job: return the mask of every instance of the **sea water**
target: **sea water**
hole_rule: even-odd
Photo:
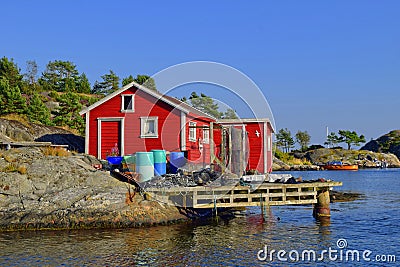
[[[336,190],[364,193],[366,197],[352,202],[331,203],[331,223],[321,223],[312,218],[312,206],[292,206],[270,207],[264,220],[258,207],[247,209],[244,215],[228,221],[221,220],[204,223],[175,225],[133,229],[103,230],[43,231],[21,231],[0,233],[0,266],[264,266],[372,266],[398,266],[400,262],[400,169],[384,169],[380,170],[296,172],[290,172],[296,177],[301,176],[305,179],[325,178],[343,182],[343,186]]]

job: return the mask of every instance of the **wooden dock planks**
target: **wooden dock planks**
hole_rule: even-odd
[[[211,187],[207,186],[185,187],[157,188],[146,188],[146,192],[151,193],[153,198],[159,201],[183,207],[204,208],[217,208],[221,207],[228,208],[269,205],[300,205],[313,204],[317,203],[317,197],[318,191],[336,186],[341,186],[342,182],[314,182],[312,183],[289,184],[269,183],[263,183],[253,188],[249,186],[227,186]]]

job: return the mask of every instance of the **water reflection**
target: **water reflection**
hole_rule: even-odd
[[[314,220],[312,216],[312,206],[302,206],[272,207],[262,217],[260,208],[248,208],[245,215],[228,221],[222,219],[194,224],[185,224],[147,228],[111,230],[91,230],[27,232],[8,232],[0,233],[0,266],[58,266],[62,265],[73,266],[251,266],[264,264],[281,266],[283,262],[258,262],[256,253],[266,246],[271,249],[298,250],[309,249],[322,250],[331,247],[335,248],[336,241],[340,238],[346,238],[352,248],[400,255],[398,249],[400,214],[398,205],[400,186],[399,171],[393,173],[380,171],[381,177],[374,172],[361,172],[345,178],[344,189],[358,188],[359,192],[366,194],[367,198],[353,202],[331,204],[332,216],[329,222]],[[341,266],[341,262],[331,262],[324,265]],[[299,266],[316,264],[300,262]]]

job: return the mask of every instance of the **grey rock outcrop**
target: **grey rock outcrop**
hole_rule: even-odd
[[[360,149],[363,150],[367,150],[375,152],[382,152],[387,153],[387,152],[391,153],[395,155],[400,159],[400,130],[394,130],[384,135],[375,140],[372,140]]]
[[[172,222],[186,219],[175,207],[163,205],[156,202],[144,200],[139,194],[135,194],[134,187],[127,183],[122,182],[114,178],[104,171],[96,171],[88,162],[95,159],[81,155],[64,157],[52,156],[45,156],[39,148],[21,148],[1,152],[0,165],[0,230],[19,229],[29,229],[86,228],[129,227]]]
[[[51,142],[57,145],[67,145],[70,150],[76,151],[81,153],[84,152],[84,137],[76,135],[68,131],[61,128],[30,123],[24,123],[14,120],[0,119],[0,142],[25,141],[30,141]]]
[[[322,148],[320,149],[312,150],[305,153],[304,156],[305,158],[314,164],[322,165],[329,161],[341,161],[346,164],[356,164],[360,166],[358,167],[373,168],[380,167],[381,162],[385,162],[387,165],[387,167],[398,168],[400,167],[400,162],[398,158],[393,154],[389,153],[378,153],[365,150],[360,150],[332,149]]]

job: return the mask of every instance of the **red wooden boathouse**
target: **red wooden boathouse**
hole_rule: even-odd
[[[269,120],[257,120],[253,119],[243,120],[218,120],[206,114],[177,99],[161,94],[136,83],[132,82],[81,111],[80,114],[85,117],[86,124],[85,135],[85,153],[104,159],[110,154],[113,147],[118,146],[121,155],[127,155],[142,151],[149,151],[153,149],[163,149],[170,152],[177,151],[184,151],[189,162],[210,164],[211,157],[210,153],[210,144],[214,144],[211,152],[218,157],[221,150],[221,134],[210,134],[210,124],[217,125],[239,127],[247,131],[249,155],[249,161],[245,169],[255,169],[262,173],[268,172],[272,165],[271,137],[273,130]],[[214,140],[210,140],[210,136],[214,136]]]

